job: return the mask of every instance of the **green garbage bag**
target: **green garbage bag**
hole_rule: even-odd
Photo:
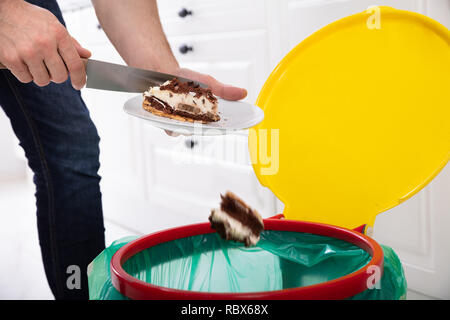
[[[335,279],[360,269],[370,261],[370,255],[362,249],[350,243],[333,238],[305,233],[278,231],[264,231],[257,246],[247,248],[240,243],[222,240],[217,233],[207,234],[184,238],[157,245],[141,252],[127,260],[123,267],[130,274],[138,279],[155,285],[177,289],[207,292],[245,292],[268,291],[307,286]],[[90,299],[105,300],[127,299],[112,286],[109,265],[112,257],[118,249],[136,237],[128,237],[114,242],[99,255],[89,266],[88,273]],[[382,246],[384,253],[384,272],[379,286],[365,291],[349,299],[387,299],[394,300],[406,298],[406,282],[401,264],[395,252],[387,246]]]

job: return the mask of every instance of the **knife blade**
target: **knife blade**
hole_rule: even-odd
[[[86,67],[87,80],[86,87],[88,88],[104,90],[125,92],[142,93],[147,90],[151,86],[158,86],[169,80],[176,78],[184,82],[192,81],[199,84],[202,88],[208,87],[202,83],[174,75],[147,70],[90,59],[83,59]],[[1,63],[0,64],[0,69],[7,69]]]
[[[90,59],[88,59],[86,68],[87,78],[87,82],[86,87],[89,88],[114,91],[131,92],[137,92],[142,93],[147,90],[151,86],[158,86],[169,80],[176,78],[185,82],[194,80],[188,79],[169,74],[148,70],[140,69],[132,67],[121,65]],[[193,81],[203,87],[208,87],[204,84]]]

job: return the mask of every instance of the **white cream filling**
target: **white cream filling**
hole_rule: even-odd
[[[241,240],[242,241],[247,238],[250,240],[250,245],[256,245],[260,238],[260,236],[256,236],[251,230],[250,228],[244,225],[239,221],[230,216],[225,212],[220,209],[213,209],[212,216],[212,222],[224,223],[226,230],[233,239]]]
[[[181,109],[184,111],[186,110],[179,106],[184,104],[197,107],[201,110],[201,114],[204,114],[208,112],[215,114],[217,113],[217,103],[214,103],[204,97],[196,98],[194,92],[184,93],[174,93],[168,90],[160,90],[160,87],[151,87],[143,94],[146,96],[153,96],[158,99],[166,103],[172,107],[176,110]],[[166,85],[170,83],[170,81],[166,81],[163,85]]]

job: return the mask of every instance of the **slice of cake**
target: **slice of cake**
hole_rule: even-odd
[[[144,94],[144,100],[143,107],[145,110],[157,115],[166,117],[182,121],[192,121],[213,122],[221,120],[218,114],[218,100],[212,93],[210,89],[202,88],[193,82],[182,82],[176,78],[165,82],[162,86],[151,87]]]
[[[251,208],[241,199],[231,192],[228,191],[225,195],[221,195],[222,202],[221,200],[220,208],[211,210],[211,215],[208,217],[212,228],[214,228],[223,239],[242,242],[247,246],[256,245],[260,238],[260,234],[264,228],[263,219],[257,211]]]

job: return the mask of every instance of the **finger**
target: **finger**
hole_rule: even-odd
[[[27,83],[32,82],[33,78],[27,66],[19,57],[16,53],[9,53],[8,55],[3,58],[2,57],[2,62],[5,67],[21,82],[23,83]]]
[[[77,51],[80,57],[85,58],[90,58],[92,55],[92,53],[87,49],[81,46],[79,42],[74,38],[72,36],[72,40]]]
[[[229,85],[221,84],[215,89],[215,90],[221,93],[220,94],[216,94],[220,97],[227,100],[239,100],[244,99],[247,95],[247,90],[245,89]],[[212,90],[214,94],[214,89],[212,89]]]
[[[45,86],[49,84],[50,82],[50,76],[48,71],[45,65],[43,60],[37,59],[32,59],[34,60],[27,61],[27,65],[30,72],[33,78],[33,81],[39,86]]]
[[[216,95],[224,99],[229,100],[241,100],[247,96],[247,90],[245,89],[229,85],[226,85],[220,82],[213,77],[209,75],[204,74],[188,69],[182,68],[178,70],[177,74],[183,77],[197,81],[206,84],[212,91]]]
[[[84,65],[73,43],[72,38],[69,36],[59,42],[58,49],[60,55],[63,59],[69,73],[71,79],[72,85],[75,89],[79,90],[85,85],[86,81],[86,74],[85,70]]]
[[[67,80],[68,76],[68,73],[65,65],[61,57],[56,50],[50,57],[49,57],[44,60],[46,66],[50,74],[50,80],[56,83],[61,83]]]
[[[33,81],[33,77],[29,70],[27,66],[22,62],[23,63],[21,63],[15,67],[11,67],[6,66],[11,72],[20,82],[24,83],[28,83],[32,81]]]
[[[208,85],[213,93],[218,96],[224,99],[229,100],[241,100],[247,96],[247,90],[242,88],[224,84],[220,82],[211,76],[202,74],[199,81],[204,83]]]
[[[247,96],[247,92],[245,89],[223,84],[213,78],[208,84],[214,94],[224,99],[229,100],[240,100],[246,97]]]

